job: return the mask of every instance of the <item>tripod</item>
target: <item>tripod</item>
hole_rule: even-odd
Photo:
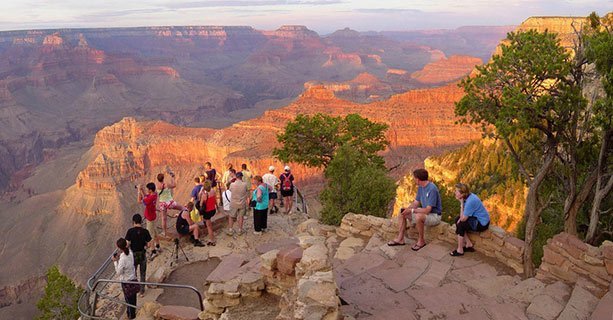
[[[175,246],[171,255],[171,257],[174,256],[174,259],[175,260],[171,261],[171,267],[174,261],[175,265],[178,261],[179,257],[179,252],[180,250],[188,263],[189,261],[189,260],[185,252],[182,247],[181,247],[179,238],[175,238],[174,241]]]

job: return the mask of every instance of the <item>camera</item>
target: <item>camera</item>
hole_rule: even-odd
[[[138,189],[138,185],[134,185],[134,188],[137,189]]]
[[[117,258],[118,254],[117,252],[114,252],[113,255],[114,258]]]

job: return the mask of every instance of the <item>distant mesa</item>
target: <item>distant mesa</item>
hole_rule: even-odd
[[[301,25],[284,25],[274,31],[274,35],[278,37],[298,39],[315,38],[319,38],[319,35],[314,31],[309,29],[305,26]]]
[[[355,38],[360,37],[360,32],[356,31],[347,27],[346,28],[339,30],[336,31],[329,35],[329,37],[336,38]]]
[[[447,59],[446,58],[427,64],[422,70],[411,73],[411,78],[425,84],[433,84],[448,83],[459,79],[471,73],[475,66],[482,64],[482,60],[476,57],[464,56],[452,56]]]

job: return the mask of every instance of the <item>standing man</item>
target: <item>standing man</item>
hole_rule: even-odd
[[[140,266],[140,282],[146,282],[146,269],[147,265],[146,248],[148,244],[152,239],[148,230],[142,228],[142,217],[139,213],[132,216],[133,227],[128,230],[125,237],[132,252],[134,257],[134,264],[135,272]],[[140,296],[144,296],[145,285],[140,285]]]
[[[279,178],[281,187],[281,194],[283,198],[284,206],[285,210],[285,214],[290,214],[292,209],[292,203],[294,192],[294,177],[292,174],[289,166],[285,166],[283,175],[282,173]]]
[[[247,164],[243,163],[241,166],[241,172],[243,176],[243,180],[246,184],[247,191],[249,191],[251,188],[251,184],[252,174],[247,168]]]
[[[138,202],[144,204],[144,216],[146,220],[146,228],[149,232],[150,236],[154,239],[155,244],[155,248],[151,252],[150,259],[153,259],[161,250],[159,238],[157,232],[157,216],[156,212],[157,200],[156,186],[152,181],[146,185],[146,194],[141,185],[137,186],[138,192]]]
[[[269,173],[262,175],[263,182],[268,185],[269,193],[269,210],[271,214],[278,212],[278,209],[274,202],[277,197],[277,189],[281,181],[274,175],[275,167],[270,165],[269,169]]]
[[[408,219],[412,225],[416,225],[419,235],[418,240],[411,249],[417,251],[424,247],[426,244],[424,236],[424,226],[436,226],[441,222],[442,204],[440,195],[437,186],[428,180],[428,172],[424,169],[418,169],[413,171],[413,178],[418,187],[416,198],[407,208],[402,208],[398,216],[399,231],[397,237],[393,240],[388,242],[388,246],[404,245],[406,226],[406,219]]]
[[[228,215],[228,232],[234,234],[233,223],[236,218],[238,225],[238,230],[237,232],[240,236],[243,232],[243,228],[244,218],[247,214],[248,203],[249,195],[248,191],[249,187],[243,180],[243,173],[239,171],[236,175],[236,179],[230,184],[229,189],[231,193],[230,206],[230,211]]]

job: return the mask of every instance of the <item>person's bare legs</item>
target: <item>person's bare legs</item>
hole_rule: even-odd
[[[468,235],[468,232],[466,232],[464,238],[464,243],[463,247],[465,247],[470,248],[474,246],[474,245],[471,241]]]
[[[466,236],[467,235],[463,236],[457,235],[458,244],[457,247],[456,251],[459,253],[463,253],[464,244],[464,240]]]
[[[194,236],[195,240],[199,240],[199,226],[197,224],[193,224],[189,226],[190,231],[192,231]]]
[[[213,232],[213,227],[212,222],[209,218],[208,220],[205,220],[205,225],[206,223],[207,230],[209,237],[209,241],[214,243],[215,241],[215,240]]]
[[[407,212],[406,208],[398,214],[398,221],[399,229],[397,237],[393,240],[395,242],[400,244],[405,243],[405,235],[407,223],[406,221],[407,217],[406,218],[405,212]],[[409,221],[410,219],[410,214],[409,216]]]
[[[415,221],[419,236],[418,235],[418,240],[416,244],[418,246],[423,246],[426,244],[424,236],[424,232],[425,226],[426,215],[421,213],[417,213],[415,214],[416,218],[416,221]]]
[[[291,212],[292,206],[292,196],[287,196],[289,197],[284,197],[284,199],[285,213],[288,214]]]
[[[167,233],[167,209],[165,206],[162,211],[161,209],[162,221],[162,235],[165,237]]]
[[[244,216],[243,215],[239,213],[237,219],[239,231],[243,231]]]
[[[234,219],[234,218],[229,215],[228,216],[228,230],[232,230],[233,229]]]

